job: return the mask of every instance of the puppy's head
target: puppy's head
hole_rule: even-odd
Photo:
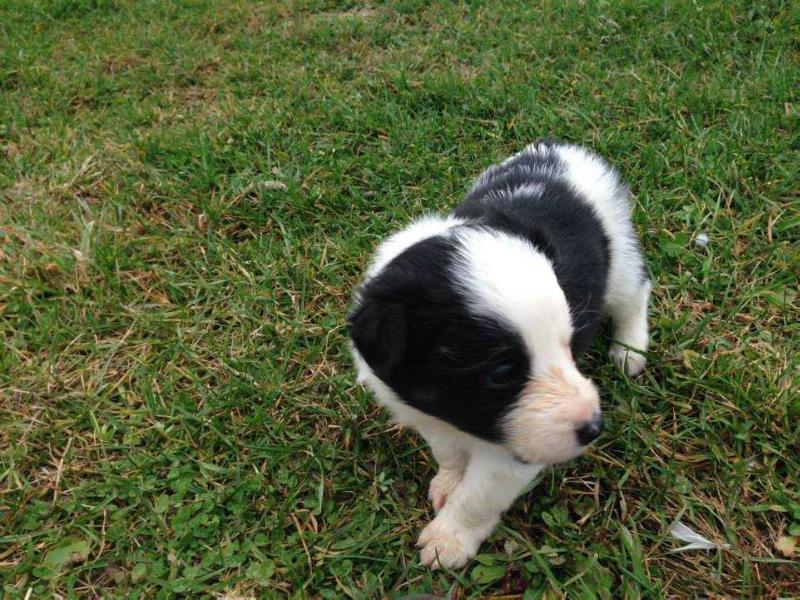
[[[569,307],[548,258],[518,237],[465,225],[412,244],[375,270],[362,288],[348,323],[354,347],[372,372],[405,403],[483,439],[503,445],[520,461],[549,464],[576,457],[600,432],[599,399],[594,385],[577,371],[570,347],[572,329]]]

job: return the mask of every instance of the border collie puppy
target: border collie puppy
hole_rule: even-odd
[[[454,568],[465,565],[496,526],[502,513],[545,466],[575,458],[600,434],[602,422],[596,386],[579,371],[574,360],[590,347],[605,313],[613,320],[612,358],[630,377],[643,371],[648,343],[647,307],[650,285],[630,216],[629,190],[611,166],[595,154],[578,147],[544,139],[485,171],[475,182],[464,200],[448,217],[429,216],[416,221],[381,244],[358,292],[348,322],[359,380],[367,385],[400,423],[415,428],[429,444],[440,469],[430,484],[429,497],[438,515],[423,529],[418,541],[422,564]]]

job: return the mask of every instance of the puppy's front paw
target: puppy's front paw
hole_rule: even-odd
[[[429,566],[434,570],[440,567],[451,568],[459,568],[465,565],[476,553],[481,540],[476,538],[473,533],[449,522],[445,519],[437,517],[422,530],[417,546],[421,548],[420,556],[422,565]]]
[[[620,369],[627,375],[632,377],[638,375],[644,370],[646,362],[646,357],[642,354],[634,350],[630,350],[622,345],[614,343],[611,347],[609,352],[613,360]]]
[[[447,499],[452,492],[461,481],[463,475],[461,471],[450,469],[440,468],[430,483],[428,497],[437,513],[443,508],[446,503]]]

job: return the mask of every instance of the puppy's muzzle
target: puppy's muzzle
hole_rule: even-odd
[[[577,456],[602,433],[602,420],[597,390],[592,382],[580,374],[573,363],[564,368],[554,367],[545,373],[532,379],[524,389],[516,404],[506,417],[503,427],[507,449],[521,462],[547,464],[563,462]]]

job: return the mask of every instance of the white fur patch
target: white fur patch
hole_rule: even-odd
[[[540,197],[544,191],[545,188],[543,184],[536,183],[532,184],[526,184],[512,189],[510,195],[511,199],[519,197],[524,197],[527,199]]]
[[[462,247],[460,252],[462,259],[455,275],[465,288],[468,303],[476,313],[500,318],[510,324],[522,337],[534,359],[534,373],[542,372],[571,358],[564,346],[571,338],[572,326],[569,306],[550,263],[546,256],[524,240],[498,231],[478,229],[458,230],[457,235]]]

